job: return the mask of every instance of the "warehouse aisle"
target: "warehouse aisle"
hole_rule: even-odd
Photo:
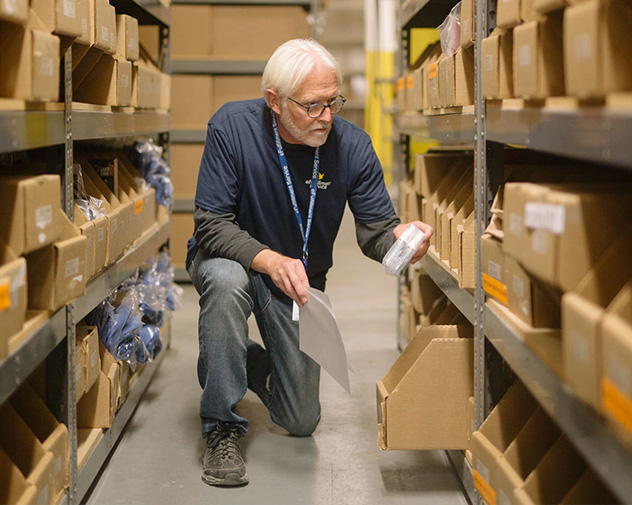
[[[407,451],[381,452],[378,447],[376,421],[375,381],[381,379],[398,355],[395,336],[396,302],[396,280],[384,274],[380,265],[362,256],[356,243],[352,218],[348,212],[343,223],[334,254],[335,267],[329,275],[328,290],[355,374],[350,376],[352,395],[348,394],[323,371],[321,384],[322,420],[312,438],[292,438],[272,423],[264,407],[253,393],[248,392],[239,409],[250,421],[250,429],[242,444],[250,481],[248,486],[230,489],[212,488],[201,482],[201,458],[205,442],[200,438],[198,411],[199,389],[196,377],[197,340],[197,296],[191,285],[185,285],[184,308],[176,313],[173,323],[172,345],[102,475],[86,502],[91,505],[134,504],[173,505],[205,504],[228,505],[314,505],[467,504],[459,483],[443,451]]]

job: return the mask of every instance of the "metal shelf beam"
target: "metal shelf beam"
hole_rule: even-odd
[[[86,287],[86,294],[74,302],[76,319],[81,320],[126,279],[134,273],[138,267],[142,265],[145,260],[151,257],[159,247],[167,241],[170,235],[171,227],[170,221],[163,223],[158,223],[144,234],[130,250],[121,258],[91,281]]]
[[[517,145],[582,160],[612,164],[632,169],[632,145],[629,134],[632,129],[632,113],[619,113],[602,108],[588,108],[580,110],[575,109],[566,111],[548,108],[518,108],[514,109],[487,106],[488,140]]]
[[[137,18],[140,25],[154,25],[158,24],[162,27],[168,27],[171,23],[171,9],[156,0],[112,0],[111,4],[115,6],[117,14],[127,14]]]
[[[401,133],[412,136],[434,139],[449,143],[460,144],[465,144],[471,147],[474,143],[475,131],[475,115],[471,107],[464,112],[452,112],[443,114],[427,115],[420,113],[399,113],[399,125]]]
[[[420,265],[427,273],[448,298],[473,325],[475,320],[474,301],[473,294],[466,290],[459,287],[458,281],[453,275],[447,265],[430,252],[420,260]]]
[[[139,405],[142,396],[163,360],[167,351],[166,347],[158,356],[154,362],[147,365],[134,385],[129,392],[126,400],[116,415],[111,428],[105,430],[102,437],[78,474],[76,485],[77,493],[77,503],[81,503],[100,470],[108,458],[110,453],[122,434],[125,427]]]
[[[65,307],[62,307],[40,326],[16,349],[0,362],[0,404],[7,400],[11,395],[66,336],[66,314]]]
[[[64,114],[63,109],[56,111],[0,111],[0,153],[5,153],[55,145],[64,143]]]
[[[624,503],[632,503],[632,480],[629,475],[632,464],[632,453],[610,431],[605,421],[592,409],[575,397],[561,379],[538,357],[527,347],[511,326],[488,302],[485,308],[485,333],[490,343],[495,347],[542,406],[555,421],[593,469],[618,497]]]
[[[306,0],[302,1],[296,0],[173,0],[172,4],[191,4],[214,5],[238,5],[255,6],[259,5],[264,6],[274,5],[285,6],[301,6],[305,8],[310,8],[312,3],[311,0]]]
[[[266,60],[226,60],[209,58],[207,59],[171,59],[171,69],[172,73],[179,74],[230,75],[258,75],[262,74],[267,62]]]
[[[72,115],[73,125],[73,140],[84,140],[147,135],[169,131],[170,117],[168,113],[154,112],[135,112],[89,111],[73,109]]]

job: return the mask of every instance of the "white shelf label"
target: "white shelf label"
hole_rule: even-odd
[[[564,233],[565,227],[565,207],[561,205],[530,202],[525,205],[525,226],[532,229],[541,230],[547,230],[558,235]]]

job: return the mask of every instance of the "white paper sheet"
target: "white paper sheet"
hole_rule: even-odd
[[[354,372],[347,360],[346,352],[332,307],[327,295],[321,291],[307,287],[308,301],[299,311],[300,349],[314,360],[334,378],[349,394],[350,388],[348,371]]]

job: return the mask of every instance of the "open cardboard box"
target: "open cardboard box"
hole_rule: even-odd
[[[512,502],[518,505],[541,505],[555,503],[559,503],[580,478],[586,469],[586,463],[565,436],[560,436],[539,462],[527,478],[523,486],[514,491]]]
[[[27,305],[27,267],[26,260],[22,257],[17,257],[0,239],[0,360],[8,354],[8,341],[10,337],[21,330],[25,320]]]
[[[450,221],[450,247],[449,264],[451,268],[458,269],[460,260],[459,239],[459,226],[463,227],[474,213],[474,194],[472,193],[466,200]]]
[[[124,189],[134,201],[134,213],[136,217],[140,222],[139,227],[139,235],[148,230],[156,222],[156,198],[155,189],[148,186],[142,188],[137,181],[142,178],[140,174],[136,168],[125,154],[121,152],[116,153],[119,164],[119,177]]]
[[[472,467],[475,487],[488,504],[492,505],[496,503],[497,497],[497,461],[515,438],[538,406],[537,401],[520,381],[515,381],[482,424],[480,428],[472,434]]]
[[[632,228],[628,227],[607,250],[580,283],[575,292],[565,293],[562,298],[562,330],[564,377],[577,396],[590,405],[599,410],[601,406],[602,350],[601,324],[608,306],[619,292],[627,280],[632,279],[632,264],[629,260],[629,252],[632,248]]]
[[[560,505],[580,505],[588,503],[594,505],[610,505],[618,502],[616,499],[591,469],[587,469],[560,502]]]
[[[513,70],[513,35],[512,30],[505,30],[500,28],[496,28],[491,35],[483,39],[482,44],[482,65],[481,69],[482,89],[483,96],[488,99],[498,100],[512,98],[514,97]]]
[[[29,309],[54,311],[85,293],[86,279],[86,252],[87,240],[69,220],[58,206],[52,211],[58,215],[57,219],[60,239],[53,244],[27,255],[28,277],[29,286],[28,291]]]
[[[120,374],[118,365],[106,359],[105,353],[110,354],[100,343],[101,369],[99,372],[99,376],[95,384],[83,397],[77,405],[77,427],[83,429],[89,429],[100,428],[105,429],[111,427],[116,412],[117,396],[119,389],[119,378]]]
[[[80,364],[82,368],[82,373],[84,377],[85,387],[84,391],[88,392],[96,382],[99,376],[99,371],[101,368],[99,349],[99,343],[98,330],[96,326],[77,325],[76,334],[77,344],[81,350],[81,360]]]
[[[456,230],[457,238],[458,260],[457,266],[459,285],[460,289],[474,289],[476,282],[476,234],[475,215],[473,211],[463,224],[457,224]]]
[[[499,456],[496,462],[495,487],[498,503],[509,503],[515,489],[522,487],[526,479],[546,453],[553,445],[560,435],[559,429],[544,410],[539,405],[501,456]]]
[[[425,315],[429,313],[436,300],[444,296],[442,291],[427,273],[421,269],[415,269],[412,274],[411,291],[412,303],[415,311],[421,315]]]
[[[52,453],[44,449],[41,443],[10,403],[6,402],[0,408],[0,446],[20,470],[28,482],[37,488],[37,504],[52,505],[55,491],[51,480],[54,464],[54,457]]]
[[[37,439],[42,443],[42,447],[53,455],[54,459],[52,478],[52,483],[54,503],[56,503],[69,484],[69,435],[66,425],[58,421],[35,391],[28,383],[24,383],[10,399],[11,404],[33,432]]]
[[[87,242],[86,244],[87,250],[86,258],[87,262],[86,270],[88,279],[92,278],[104,268],[108,254],[108,219],[105,215],[90,221],[75,202],[74,209],[74,220],[75,224],[79,229],[82,235],[86,236]]]
[[[468,445],[468,400],[473,390],[473,327],[468,326],[437,326],[423,328],[409,344],[382,380],[377,382],[378,427],[380,450],[410,449],[466,449]],[[447,369],[451,370],[450,374],[442,373]]]
[[[0,488],[0,503],[9,503],[17,505],[38,505],[38,495],[37,488],[25,478],[20,470],[0,447],[0,480],[3,484]]]
[[[17,256],[28,253],[53,243],[60,237],[59,214],[55,212],[60,207],[61,195],[60,191],[61,184],[59,175],[40,175],[36,176],[6,176],[0,177],[0,199],[3,204],[3,211],[0,217],[0,235]]]
[[[449,261],[450,259],[452,247],[452,223],[457,213],[461,210],[468,200],[474,194],[473,189],[473,169],[467,177],[461,180],[460,187],[450,200],[445,202],[446,206],[438,209],[436,221],[439,236],[437,240],[437,248],[441,259]]]
[[[458,176],[451,188],[446,188],[446,191],[442,194],[436,195],[439,199],[431,205],[434,212],[434,216],[432,219],[434,229],[435,227],[435,232],[431,238],[431,242],[435,247],[438,255],[441,251],[441,243],[443,238],[443,231],[441,225],[441,219],[446,209],[449,205],[456,197],[463,185],[468,183],[468,179],[473,176],[473,171],[466,168],[465,166]],[[430,201],[432,202],[433,198],[431,196]],[[449,235],[449,230],[447,232]]]

